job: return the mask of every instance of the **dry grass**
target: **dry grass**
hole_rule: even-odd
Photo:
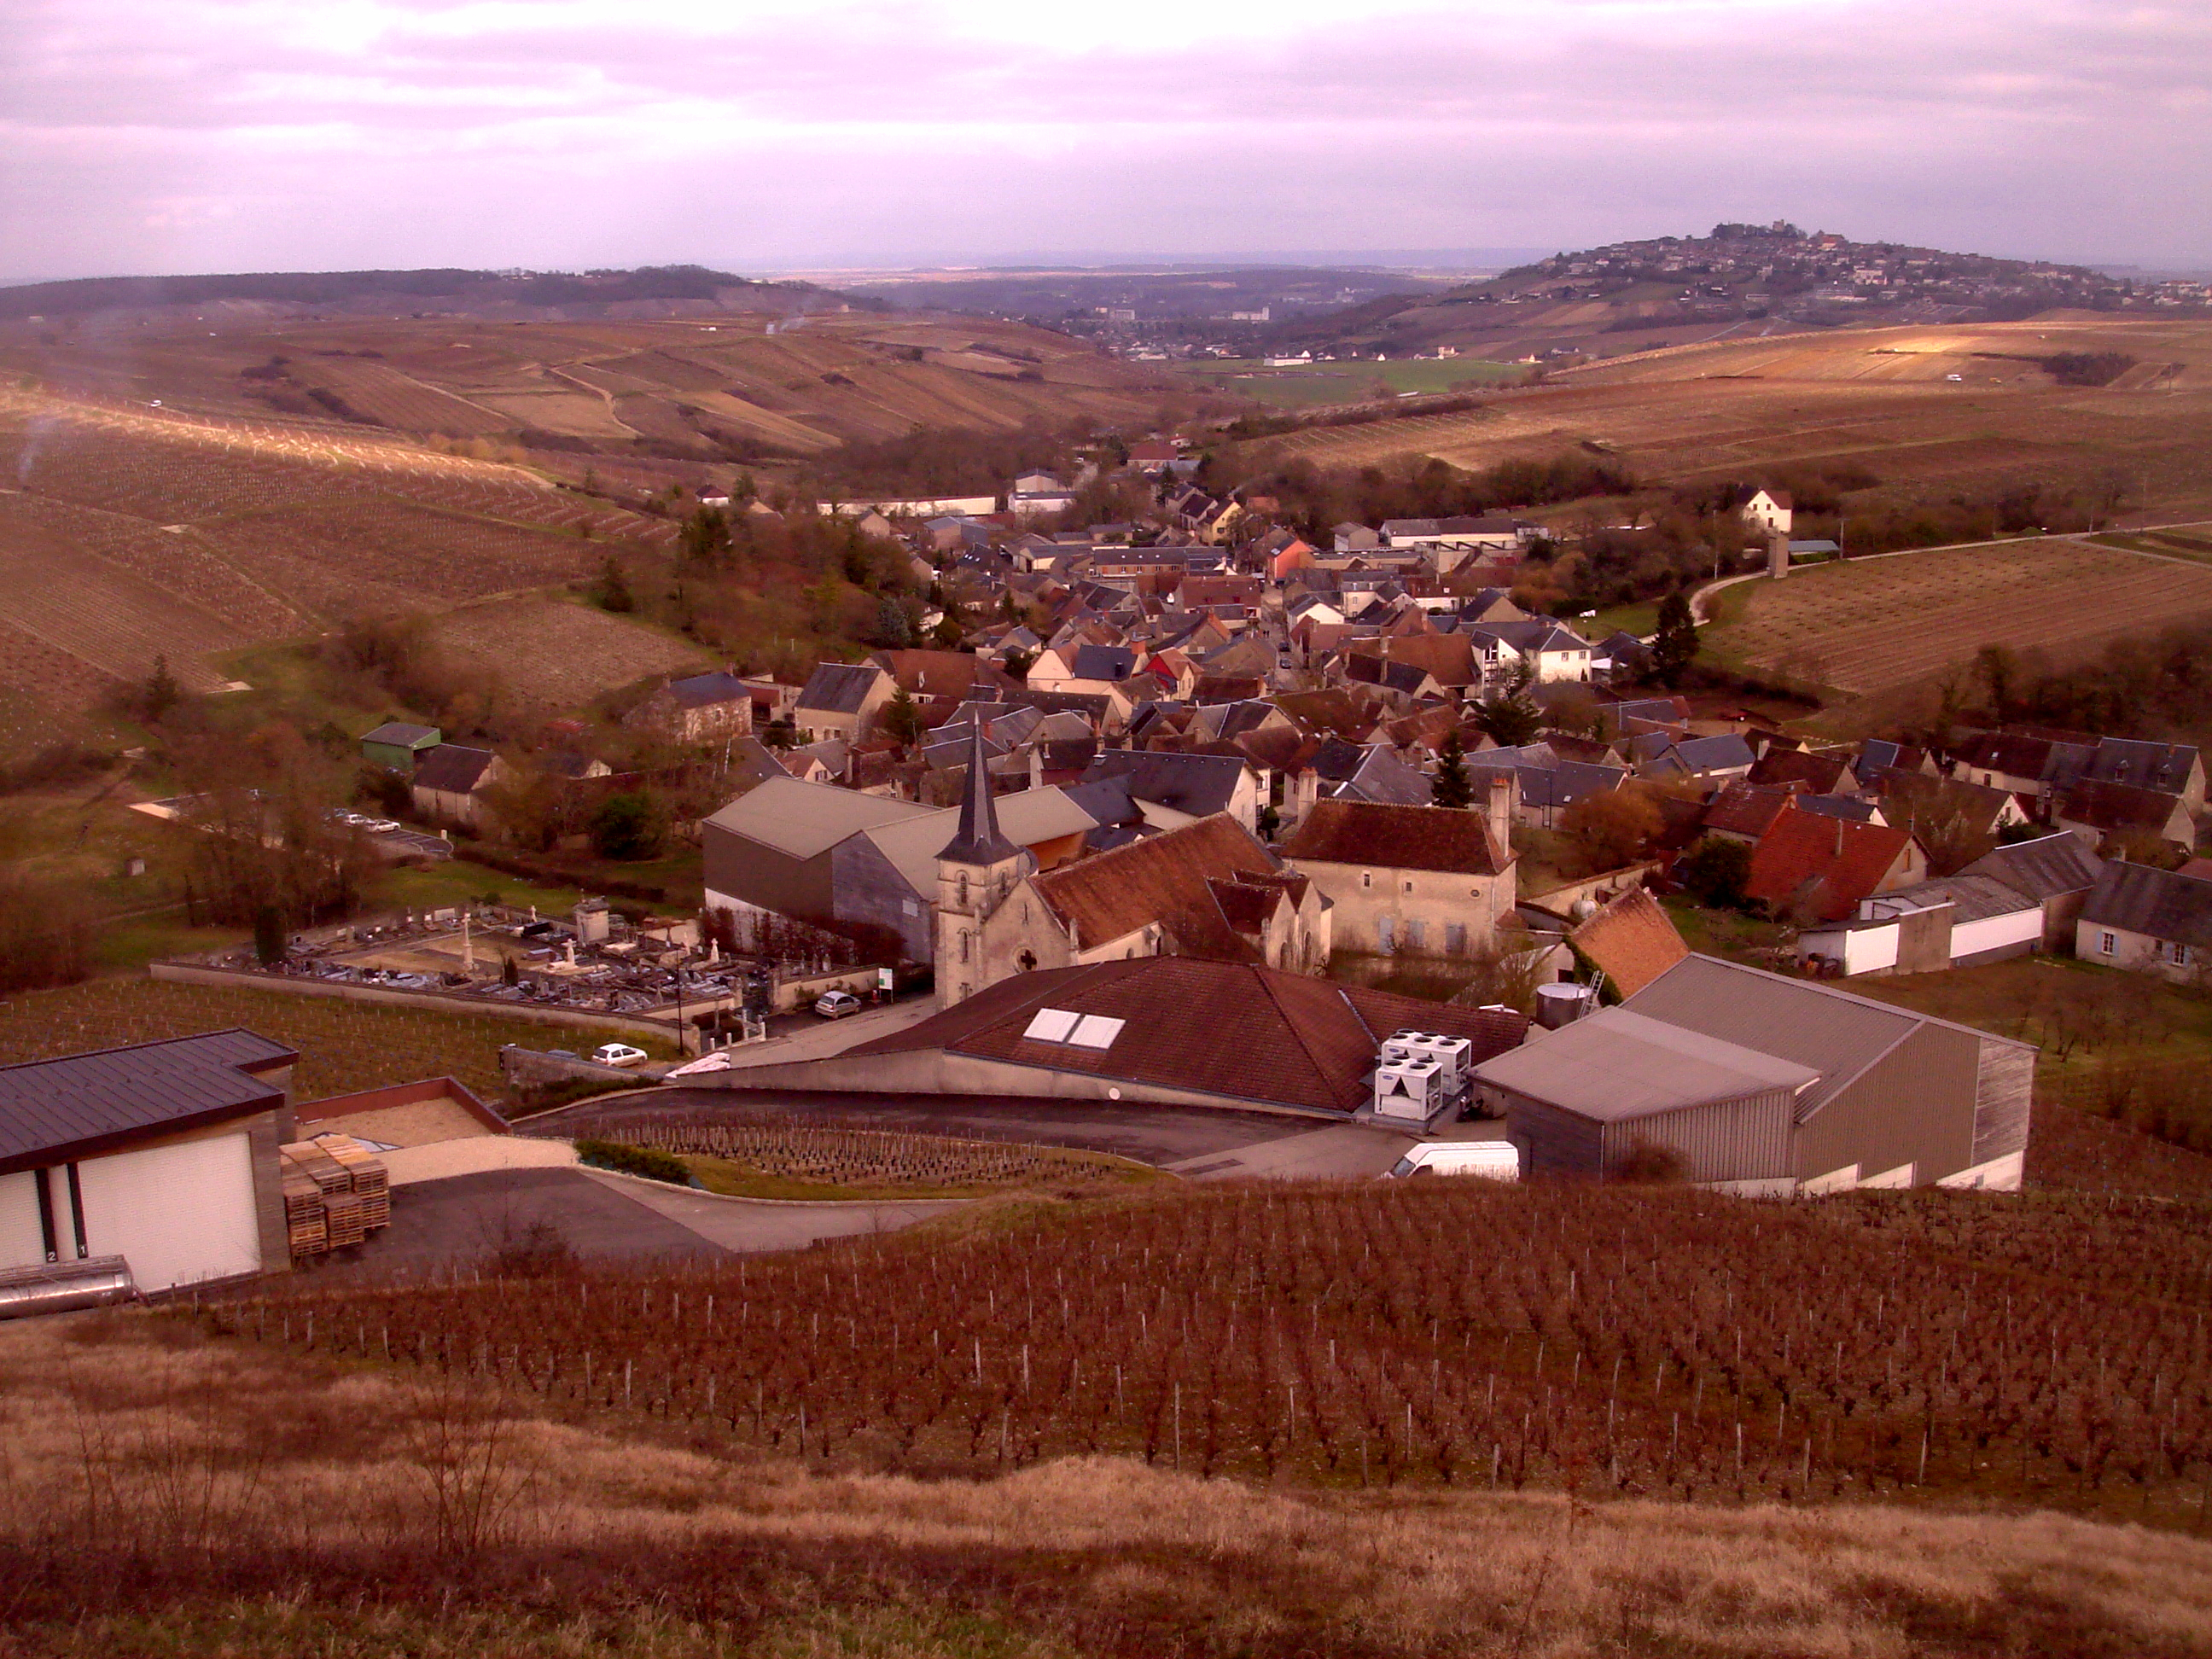
[[[586,605],[534,596],[473,605],[439,618],[434,631],[439,642],[465,659],[495,667],[507,688],[532,704],[563,709],[577,707],[605,690],[653,676],[695,672],[708,665],[709,659],[699,647],[658,630]]]
[[[1459,1494],[1327,1498],[1165,1474],[1113,1459],[1069,1459],[981,1483],[813,1474],[793,1464],[685,1444],[672,1433],[583,1428],[496,1395],[205,1341],[187,1318],[100,1314],[26,1322],[0,1332],[0,1655],[811,1655],[1510,1654],[1516,1655],[2212,1654],[2212,1547],[2195,1539],[2033,1514],[1960,1514],[1870,1505],[1716,1510],[1653,1503]]]

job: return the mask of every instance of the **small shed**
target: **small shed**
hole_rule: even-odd
[[[362,753],[366,763],[411,776],[422,756],[442,742],[441,729],[394,720],[380,725],[360,738]]]

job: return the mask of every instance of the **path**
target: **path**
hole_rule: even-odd
[[[748,1253],[799,1249],[822,1239],[891,1232],[962,1207],[967,1200],[818,1203],[770,1201],[724,1197],[586,1169],[584,1176],[725,1250]]]

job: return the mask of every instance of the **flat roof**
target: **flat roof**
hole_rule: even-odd
[[[1479,1080],[1601,1121],[1615,1121],[1779,1090],[1793,1094],[1818,1081],[1820,1074],[1809,1067],[1614,1006],[1538,1036],[1474,1068]]]

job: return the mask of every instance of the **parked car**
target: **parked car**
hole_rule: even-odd
[[[823,1018],[834,1019],[859,1012],[863,1006],[859,999],[849,992],[830,991],[820,997],[814,1005],[814,1012]]]
[[[1504,1141],[1475,1141],[1472,1142],[1430,1142],[1413,1146],[1381,1179],[1402,1179],[1418,1176],[1471,1175],[1506,1181],[1518,1180],[1521,1157],[1516,1147]]]
[[[634,1046],[618,1042],[608,1042],[593,1050],[591,1058],[594,1063],[612,1066],[630,1066],[647,1060],[649,1057],[646,1051]]]

